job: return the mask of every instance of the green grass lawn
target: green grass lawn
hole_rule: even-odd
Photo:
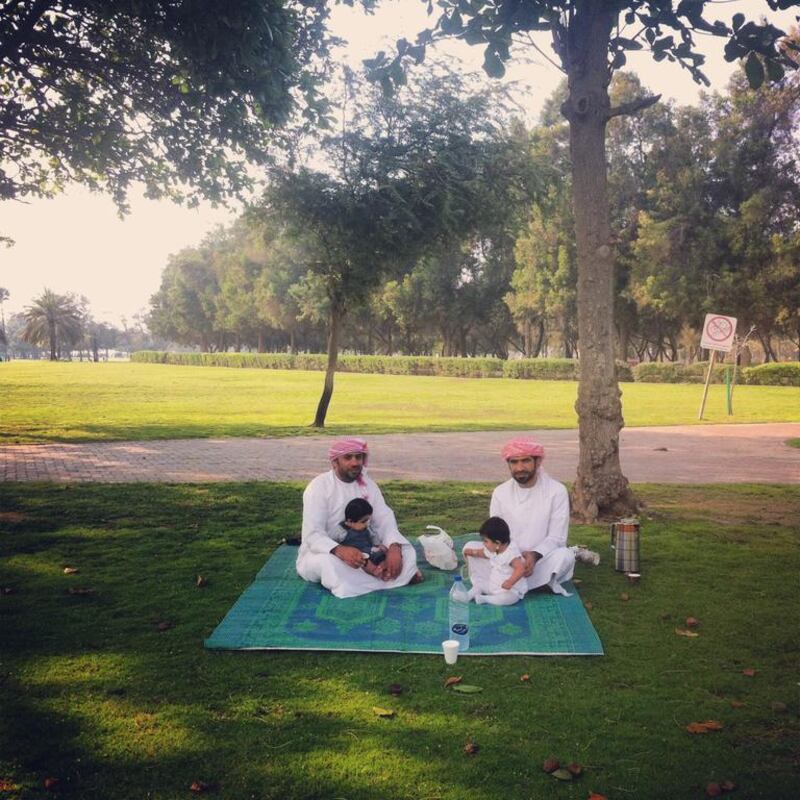
[[[799,643],[800,497],[794,487],[638,487],[650,507],[643,524],[642,582],[632,587],[610,567],[604,527],[573,528],[572,538],[598,549],[605,558],[597,569],[579,564],[580,590],[607,653],[593,658],[475,657],[461,660],[454,672],[484,692],[460,696],[442,688],[447,671],[440,656],[300,652],[206,652],[201,645],[282,538],[299,527],[300,485],[240,484],[201,486],[0,484],[0,798],[43,798],[45,778],[58,778],[57,798],[189,798],[192,781],[206,781],[220,799],[295,798],[494,800],[553,798],[585,800],[590,790],[629,800],[702,798],[708,781],[732,780],[740,787],[734,798],[795,799],[800,775]],[[417,536],[428,522],[442,524],[454,533],[473,530],[486,513],[490,486],[455,484],[433,487],[396,482],[384,487],[405,531]],[[582,763],[586,773],[572,784],[561,784],[540,769],[548,756]],[[724,724],[721,731],[692,736],[684,726],[711,718]],[[689,614],[700,620],[697,639],[674,634]],[[375,716],[374,705],[395,711],[390,720]],[[462,752],[468,739],[479,745],[477,756]],[[74,587],[91,587],[93,595],[69,594]],[[386,692],[396,682],[404,688],[399,698]],[[198,573],[209,579],[205,589],[194,585]]]
[[[324,376],[318,372],[282,371],[133,364],[52,363],[19,361],[0,364],[0,443],[171,438],[179,437],[295,435],[309,433]],[[577,424],[574,408],[577,388],[576,382],[338,374],[326,429],[332,433],[357,430],[366,434],[383,432],[552,428],[572,428]],[[625,419],[627,426],[695,424],[703,386],[622,383]],[[800,393],[796,387],[738,386],[734,395],[735,416],[727,417],[723,386],[712,386],[704,415],[707,422],[757,422],[800,421]]]

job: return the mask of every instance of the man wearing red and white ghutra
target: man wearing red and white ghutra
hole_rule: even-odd
[[[557,594],[568,595],[560,584],[572,578],[575,563],[576,549],[567,547],[570,512],[567,488],[549,476],[541,467],[544,456],[544,447],[529,437],[518,437],[508,442],[501,451],[511,473],[510,479],[495,488],[490,502],[490,516],[503,518],[510,528],[511,541],[520,550],[525,561],[525,576],[519,580],[527,583],[527,591],[544,587]],[[486,559],[466,557],[473,583],[482,583],[482,572],[491,566]],[[464,549],[481,546],[481,542],[469,542]]]
[[[339,598],[356,597],[373,591],[396,588],[420,580],[414,547],[399,531],[394,513],[386,503],[378,486],[365,472],[368,456],[367,442],[355,436],[335,441],[329,451],[331,469],[313,479],[304,491],[301,543],[296,565],[297,572],[304,580],[321,583]],[[375,544],[387,547],[386,557],[379,575],[370,574],[363,569],[364,555],[358,548],[341,544],[348,531],[342,525],[345,506],[354,498],[364,498],[373,507],[370,529]]]

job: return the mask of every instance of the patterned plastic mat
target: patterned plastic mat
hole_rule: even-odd
[[[337,599],[319,585],[303,581],[295,572],[296,547],[282,545],[271,557],[204,644],[208,649],[276,649],[422,653],[441,654],[441,643],[448,635],[448,594],[453,575],[430,567],[420,555],[419,562],[426,579],[423,583],[349,599]],[[470,604],[471,644],[467,655],[603,655],[603,647],[573,585],[565,584],[572,597],[533,593],[511,607],[498,607]]]

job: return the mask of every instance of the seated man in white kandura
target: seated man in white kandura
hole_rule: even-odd
[[[572,578],[577,548],[566,547],[570,517],[569,497],[566,488],[540,468],[545,453],[542,445],[524,436],[509,441],[502,450],[502,456],[507,462],[511,475],[509,480],[495,488],[490,502],[490,516],[503,518],[510,528],[511,542],[520,550],[525,562],[525,572],[519,583],[526,582],[528,591],[544,587],[557,594],[569,595],[560,584]],[[466,560],[473,583],[482,584],[491,565],[486,559],[467,556]],[[481,547],[481,542],[469,542],[463,550]]]
[[[359,438],[352,437],[335,441],[329,451],[331,470],[315,477],[304,491],[301,542],[296,565],[297,573],[306,581],[319,582],[339,598],[355,597],[377,590],[390,589],[421,581],[422,577],[417,568],[416,554],[413,545],[399,532],[394,513],[386,503],[378,486],[365,472],[368,454],[367,442]],[[370,529],[376,540],[373,544],[386,546],[387,550],[380,574],[374,575],[362,569],[365,555],[357,548],[341,544],[348,531],[340,524],[345,517],[344,509],[349,502],[358,497],[367,500],[373,508]]]

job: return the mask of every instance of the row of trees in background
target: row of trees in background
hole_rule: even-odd
[[[459,355],[577,355],[576,248],[572,211],[567,129],[559,109],[565,98],[565,86],[547,101],[539,124],[532,132],[500,115],[498,98],[471,92],[463,79],[440,74],[389,99],[347,83],[348,115],[344,130],[323,138],[322,151],[334,168],[326,173],[295,169],[278,173],[264,201],[230,228],[215,231],[201,244],[172,256],[151,306],[150,327],[162,337],[207,351],[233,349],[325,351],[329,332],[336,330],[343,346],[354,352]],[[620,359],[691,361],[699,354],[699,332],[707,310],[736,315],[745,330],[754,325],[767,360],[776,360],[776,338],[800,348],[800,238],[796,223],[800,192],[796,136],[800,96],[796,75],[754,92],[738,74],[724,94],[707,94],[696,108],[658,102],[635,117],[617,117],[609,123],[608,154],[612,223],[618,251],[615,298],[617,355]],[[645,93],[635,74],[617,73],[610,89],[614,105],[630,102]]]
[[[150,333],[142,316],[137,314],[130,326],[124,321],[121,328],[93,319],[87,298],[69,293],[60,295],[46,288],[23,312],[5,315],[3,304],[9,297],[8,290],[0,286],[0,354],[13,358],[48,358],[52,360],[78,358],[96,361],[109,358],[109,350],[120,350],[128,353],[134,350],[163,346],[165,342]]]

